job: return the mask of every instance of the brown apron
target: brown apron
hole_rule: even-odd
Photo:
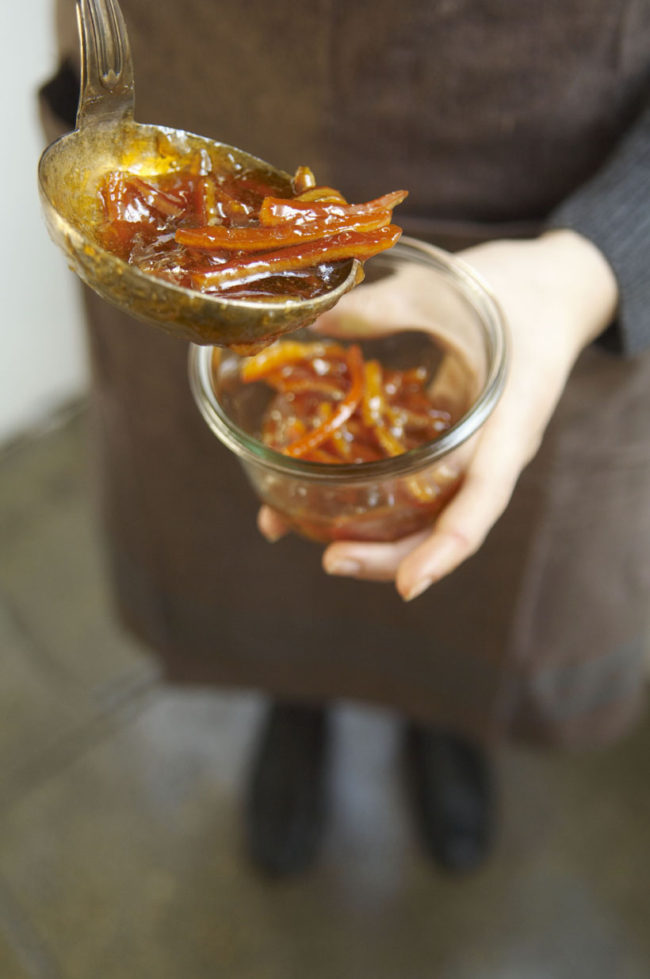
[[[641,705],[643,684],[642,641],[650,583],[650,356],[629,361],[590,347],[579,360],[536,460],[525,470],[509,507],[477,555],[414,602],[405,605],[390,586],[327,577],[320,569],[321,548],[292,537],[270,547],[254,528],[257,504],[235,460],[211,435],[190,399],[185,346],[121,315],[90,294],[88,306],[99,455],[110,557],[121,614],[134,630],[159,651],[171,680],[245,686],[299,699],[352,698],[376,703],[492,741],[505,736],[541,742],[592,743],[614,737],[628,726]],[[246,148],[289,170],[304,162],[356,201],[402,186],[411,190],[404,229],[451,247],[483,238],[533,234],[547,212],[597,168],[638,111],[649,81],[650,5],[644,0],[615,4],[601,0],[437,0],[382,0],[261,3],[231,0],[122,0],[136,66],[138,119],[191,129]],[[59,9],[63,52],[77,53],[70,0]]]

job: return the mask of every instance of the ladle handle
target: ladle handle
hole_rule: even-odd
[[[122,13],[116,0],[76,0],[76,6],[81,48],[81,95],[76,122],[77,128],[98,123],[118,124],[126,118],[133,118],[134,106],[134,76],[129,42]]]

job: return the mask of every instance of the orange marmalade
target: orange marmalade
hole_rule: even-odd
[[[230,298],[259,300],[289,296],[302,299],[312,299],[334,288],[344,264],[355,258],[361,262],[396,243],[402,230],[391,222],[393,208],[407,197],[406,191],[397,191],[363,204],[350,204],[334,188],[318,186],[309,168],[299,167],[291,182],[292,197],[267,175],[255,170],[206,173],[191,160],[168,173],[144,177],[131,171],[110,171],[104,176],[98,191],[104,215],[98,238],[105,248],[147,273],[192,290]]]

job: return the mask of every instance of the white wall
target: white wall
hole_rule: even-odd
[[[0,444],[52,415],[60,404],[84,390],[87,378],[76,278],[68,269],[62,256],[48,238],[40,213],[36,177],[37,162],[42,146],[35,97],[35,88],[53,72],[56,60],[52,28],[52,0],[23,0],[22,4],[0,0],[0,89],[2,93],[2,151],[0,155],[0,182],[2,229],[0,236],[0,260],[2,296],[0,319]]]

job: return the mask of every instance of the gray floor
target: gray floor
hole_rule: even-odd
[[[499,762],[503,816],[500,837],[489,866],[468,880],[448,880],[435,871],[420,852],[402,799],[395,725],[389,714],[345,706],[338,715],[332,818],[321,865],[305,880],[272,884],[259,880],[244,861],[240,837],[241,775],[261,705],[255,696],[200,690],[178,692],[161,684],[154,661],[116,628],[109,610],[83,452],[85,420],[81,412],[62,428],[5,452],[0,460],[0,820],[0,979],[215,979],[421,979],[646,979],[650,973],[650,722],[620,746],[585,756],[536,755],[509,750]]]

